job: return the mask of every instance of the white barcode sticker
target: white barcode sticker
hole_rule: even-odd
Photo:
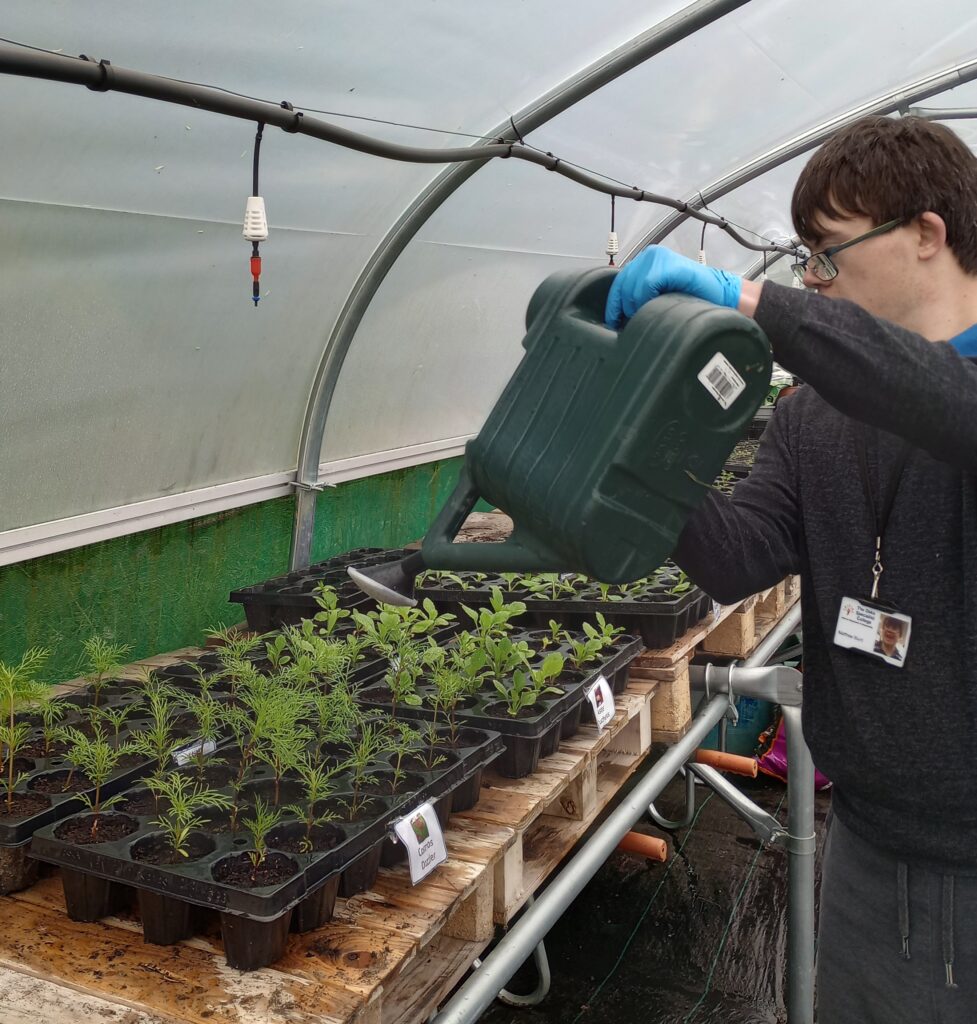
[[[216,749],[216,743],[212,740],[200,740],[192,744],[181,749],[174,751],[173,755],[173,759],[176,764],[181,766],[185,765],[193,758],[200,756],[206,757],[213,753]]]
[[[746,387],[745,382],[733,366],[722,353],[718,352],[709,361],[698,375],[698,379],[724,410],[728,409]]]

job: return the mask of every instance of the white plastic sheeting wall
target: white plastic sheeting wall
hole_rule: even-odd
[[[381,160],[269,128],[262,148],[261,181],[273,234],[264,245],[263,302],[254,310],[240,221],[249,187],[254,125],[146,100],[0,75],[0,233],[3,339],[0,345],[0,479],[16,482],[0,498],[0,542],[40,523],[56,547],[59,520],[174,496],[177,518],[180,495],[247,480],[285,481],[293,469],[312,379],[337,315],[365,262],[411,200],[444,168]],[[70,0],[7,0],[2,34],[41,47],[108,58],[117,64],[323,109],[481,135],[604,55],[681,8],[680,2],[453,1],[405,0],[394,5],[290,0],[272,7],[242,0],[175,1],[165,5],[109,0],[83,7]],[[533,145],[631,184],[683,198],[791,137],[903,83],[977,56],[977,11],[962,0],[922,7],[871,2],[755,0],[574,105],[528,137]],[[477,428],[519,356],[524,307],[536,285],[552,270],[602,264],[610,200],[518,161],[494,161],[466,182],[421,229],[378,290],[351,347],[328,420],[322,462],[352,461],[364,472],[399,452],[417,460],[454,449]],[[769,236],[789,236],[788,196],[803,156],[715,203],[716,211]],[[618,201],[617,221],[624,251],[643,240],[668,210]],[[474,140],[335,118],[338,124],[395,141],[432,146],[467,144]],[[757,259],[710,228],[706,242],[711,261],[743,271]],[[977,99],[972,86],[925,101],[927,105],[963,106]],[[700,226],[689,222],[671,240],[689,254],[698,248]],[[970,123],[953,123],[972,142]]]

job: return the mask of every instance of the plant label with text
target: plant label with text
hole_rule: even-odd
[[[602,731],[607,724],[613,719],[616,711],[613,694],[610,686],[604,676],[600,675],[591,688],[586,693],[592,707],[598,731]]]
[[[446,847],[439,820],[430,801],[426,802],[394,823],[393,830],[398,840],[404,844],[407,850],[412,884],[416,885],[439,865],[447,859]]]
[[[216,742],[212,740],[200,740],[187,746],[175,751],[172,756],[175,763],[180,766],[186,765],[190,760],[199,756],[207,757],[216,750]]]

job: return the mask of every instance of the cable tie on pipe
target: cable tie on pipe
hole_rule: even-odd
[[[303,116],[302,112],[296,112],[292,104],[287,101],[281,101],[280,107],[289,112],[294,113],[295,119],[291,126],[282,126],[283,131],[294,134],[298,132],[301,124]]]
[[[109,60],[101,59],[96,62],[95,59],[84,54],[80,54],[79,59],[92,63],[96,63],[101,72],[101,77],[98,83],[85,85],[89,90],[99,92],[107,92],[114,86],[114,71]]]
[[[554,156],[553,152],[547,152],[545,155],[551,158],[555,161],[551,167],[550,165],[547,169],[551,171],[555,171],[558,167],[561,162],[561,159]]]
[[[518,142],[523,145],[525,145],[525,142],[515,123],[514,118],[510,115],[510,124]]]

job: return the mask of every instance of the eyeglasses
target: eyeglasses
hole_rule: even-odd
[[[905,223],[905,219],[899,218],[885,223],[848,241],[836,246],[829,247],[802,260],[794,263],[791,268],[795,278],[803,284],[805,273],[808,269],[821,281],[830,281],[838,275],[838,269],[832,261],[832,257],[839,252],[867,239],[889,232]]]

